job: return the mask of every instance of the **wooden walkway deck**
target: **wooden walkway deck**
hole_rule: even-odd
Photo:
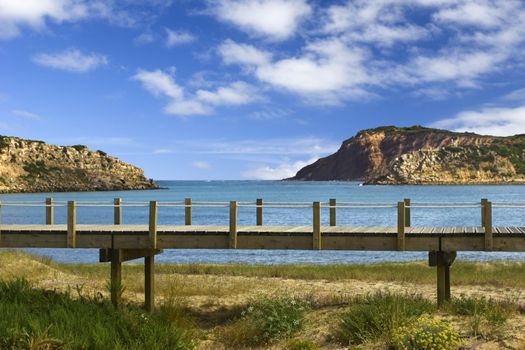
[[[236,230],[237,242],[235,248],[230,245],[230,226],[156,226],[156,246],[152,246],[150,239],[150,229],[148,225],[76,225],[76,248],[123,249],[226,249],[230,248],[245,249],[289,249],[308,250],[315,249],[313,238],[313,226],[238,226]],[[316,249],[331,250],[365,250],[448,251],[485,251],[485,227],[405,227],[404,237],[405,243],[404,249],[397,249],[398,227],[365,227],[327,226],[320,228],[320,246]],[[15,248],[31,247],[48,248],[68,248],[68,225],[0,225],[0,247]],[[492,227],[492,251],[501,251],[516,252],[525,251],[525,227]]]
[[[118,198],[112,203],[77,203],[73,201],[58,203],[49,198],[44,203],[0,203],[0,207],[7,206],[45,206],[45,225],[28,225],[0,224],[0,247],[11,248],[100,248],[100,262],[111,262],[111,286],[121,286],[121,262],[144,257],[145,279],[145,305],[147,310],[152,310],[154,305],[154,257],[165,249],[268,249],[420,251],[429,251],[429,266],[437,266],[437,299],[439,304],[450,298],[450,267],[454,261],[457,251],[492,251],[525,252],[525,227],[494,227],[492,223],[493,204],[484,198],[478,203],[412,203],[408,198],[396,204],[343,202],[338,203],[333,198],[327,203],[263,203],[262,198],[253,203],[224,202],[216,203],[209,202],[193,203],[189,198],[182,202],[158,203],[154,201],[147,203],[124,203]],[[414,227],[411,222],[411,212],[412,208],[458,210],[464,208],[480,208],[480,227]],[[397,227],[350,227],[337,225],[337,209],[394,209],[397,213]],[[263,212],[265,208],[312,209],[312,226],[268,226],[263,224]],[[105,207],[112,206],[114,213],[114,225],[90,225],[76,224],[76,214],[77,206]],[[192,224],[192,209],[199,207],[229,209],[229,226],[201,226]],[[158,225],[157,214],[159,206],[184,208],[184,225],[170,226]],[[127,225],[122,223],[122,207],[140,206],[149,208],[148,225]],[[253,207],[256,215],[256,226],[238,226],[238,207]],[[60,225],[54,224],[54,210],[55,206],[67,206],[67,224]],[[329,226],[321,226],[321,207],[329,209]],[[525,204],[502,203],[493,207],[514,209],[525,208]],[[112,300],[115,305],[119,305],[119,294],[112,291]],[[120,288],[110,288],[116,291]]]

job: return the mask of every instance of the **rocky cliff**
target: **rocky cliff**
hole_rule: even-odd
[[[433,129],[416,126],[405,128],[391,126],[361,131],[353,137],[345,141],[337,152],[301,169],[291,180],[345,180],[362,181],[367,184],[486,184],[525,183],[525,135],[502,137],[487,136],[470,133],[458,133],[445,130]]]
[[[101,151],[91,151],[85,146],[79,145],[67,147],[49,145],[39,141],[28,140],[12,137],[0,136],[0,193],[17,192],[47,192],[80,191],[129,190],[134,189],[154,189],[159,187],[152,181],[145,178],[142,170],[132,165],[126,163]]]

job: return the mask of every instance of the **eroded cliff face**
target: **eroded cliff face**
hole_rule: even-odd
[[[66,147],[50,145],[40,141],[34,141],[11,137],[0,136],[0,193],[17,192],[48,192],[81,191],[130,190],[135,189],[155,189],[159,187],[152,181],[145,178],[142,170],[132,165],[126,163],[101,151],[91,151],[84,146],[76,146]]]
[[[344,141],[340,149],[335,153],[301,169],[292,180],[345,180],[362,181],[369,184],[458,184],[481,183],[525,183],[525,136],[499,137],[485,136],[468,133],[457,133],[444,130],[432,129],[415,126],[409,128],[383,127],[375,129],[363,130],[349,140]]]

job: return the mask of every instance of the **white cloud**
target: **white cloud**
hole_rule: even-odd
[[[241,176],[246,179],[261,180],[279,180],[295,176],[298,171],[307,165],[317,160],[317,158],[312,158],[306,161],[301,161],[301,160],[292,162],[288,161],[280,163],[276,166],[269,165],[265,165],[247,170],[242,172]]]
[[[155,36],[151,33],[141,33],[141,34],[134,38],[134,43],[137,45],[145,45],[153,42],[156,40]]]
[[[520,88],[522,89],[518,89],[511,92],[502,97],[504,100],[513,101],[525,101],[525,88]]]
[[[41,53],[34,56],[33,61],[40,65],[52,68],[72,72],[78,72],[80,73],[89,71],[95,69],[100,66],[105,65],[108,63],[107,57],[103,55],[95,53],[83,53],[77,49],[67,49],[69,50],[51,54]]]
[[[192,167],[203,170],[210,169],[211,167],[211,166],[208,162],[202,161],[194,161],[196,162],[192,162],[191,165]]]
[[[22,119],[33,120],[38,120],[43,118],[40,115],[30,112],[23,110],[12,110],[11,113],[14,116]]]
[[[252,34],[275,40],[284,40],[295,34],[296,30],[303,19],[312,13],[312,9],[305,0],[217,0],[212,2],[212,11],[220,20],[231,23],[238,27],[242,30]]]
[[[152,71],[140,70],[131,78],[141,82],[144,88],[156,96],[166,96],[169,100],[164,109],[166,113],[180,116],[201,115],[211,114],[213,111],[213,107],[220,106],[242,105],[250,103],[260,99],[256,89],[249,84],[239,81],[234,82],[228,85],[218,87],[214,90],[199,89],[193,94],[185,92],[184,88],[177,84],[173,76],[166,72],[159,70]]]
[[[301,56],[282,59],[274,61],[269,61],[270,55],[249,45],[235,43],[231,41],[220,47],[220,53],[226,63],[236,63],[247,66],[259,80],[272,86],[302,95],[308,98],[313,98],[324,103],[337,103],[342,99],[366,95],[361,87],[372,82],[372,78],[368,73],[366,66],[367,53],[363,49],[349,47],[336,38],[309,43],[304,49]]]
[[[166,42],[166,46],[168,47],[172,47],[178,45],[190,43],[196,40],[196,37],[194,36],[190,33],[182,31],[175,31],[166,28],[166,35],[167,33]]]
[[[488,135],[505,136],[519,134],[525,134],[525,104],[514,108],[502,107],[485,107],[478,110],[470,110],[461,112],[452,118],[442,120],[432,124],[433,127],[451,129],[457,131],[465,131]]]

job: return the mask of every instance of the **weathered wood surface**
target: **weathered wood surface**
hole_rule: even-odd
[[[78,224],[75,228],[76,248],[149,249],[192,248],[227,249],[231,247],[231,226],[188,226],[184,225],[170,226],[157,225],[156,230],[156,247],[152,247],[151,227],[147,225],[86,225]],[[486,249],[485,232],[484,227],[405,227],[404,250],[413,251],[448,250],[453,251],[482,251]],[[236,226],[236,248],[241,249],[313,249],[315,246],[313,226]],[[398,227],[368,227],[322,226],[320,236],[322,240],[322,249],[329,250],[398,250]],[[1,225],[0,247],[25,247],[64,248],[68,246],[68,225]],[[525,251],[525,227],[493,227],[492,251]]]

